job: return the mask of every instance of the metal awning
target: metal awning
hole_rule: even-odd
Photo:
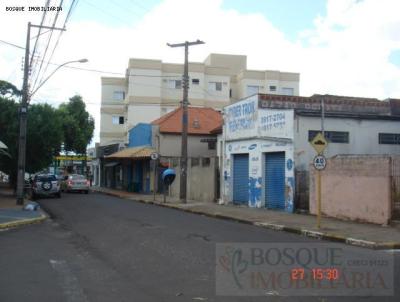
[[[108,167],[113,167],[122,163],[117,162],[111,162],[106,164],[103,166]]]
[[[133,159],[150,158],[150,155],[155,152],[154,148],[141,146],[142,147],[137,147],[127,148],[107,156],[104,157],[106,158],[121,159]]]

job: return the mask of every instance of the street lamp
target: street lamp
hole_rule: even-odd
[[[88,62],[88,59],[85,58],[83,59],[71,61],[66,62],[60,65],[46,78],[41,82],[35,90],[30,93],[30,97],[31,97],[36,93],[38,89],[42,87],[56,71],[68,64],[75,63],[84,63]]]
[[[29,33],[30,33],[29,29],[31,25],[29,22],[28,27],[27,43],[25,60],[24,75],[23,94],[20,109],[20,129],[19,136],[18,159],[17,184],[17,196],[16,205],[23,205],[24,199],[25,175],[26,147],[26,138],[27,112],[29,100],[49,79],[54,73],[62,67],[68,64],[75,63],[85,63],[89,61],[87,59],[83,59],[71,61],[66,62],[58,66],[49,76],[44,79],[32,93],[29,93],[28,82],[29,75],[28,71],[29,67]]]

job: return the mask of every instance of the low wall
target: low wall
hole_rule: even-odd
[[[214,202],[216,197],[216,179],[217,157],[192,158],[188,158],[187,185],[187,199],[192,200],[208,202]],[[179,199],[180,181],[180,172],[179,158],[175,158],[171,163],[171,168],[175,169],[177,173],[175,180],[170,189],[170,195]]]
[[[323,215],[343,219],[380,224],[388,224],[391,218],[391,161],[390,157],[380,156],[337,156],[327,160],[327,167],[321,172],[321,210]],[[316,214],[316,170],[310,165],[310,213]]]

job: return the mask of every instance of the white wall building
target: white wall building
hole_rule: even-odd
[[[325,111],[324,125],[325,135],[329,143],[324,155],[328,158],[340,154],[400,154],[400,100],[392,99],[381,101],[374,99],[316,95],[309,97],[266,95],[258,94],[224,108],[224,122],[223,133],[219,136],[218,149],[221,168],[221,196],[225,203],[245,204],[251,207],[264,207],[292,212],[294,208],[308,202],[308,171],[313,158],[317,155],[310,142],[321,129],[321,103],[323,99]],[[296,194],[296,187],[304,195]]]
[[[183,64],[164,63],[160,60],[130,59],[125,78],[102,77],[101,127],[100,132],[100,145],[122,142],[127,142],[127,131],[140,122],[146,123],[156,119],[179,106],[182,98],[182,84]],[[242,55],[210,54],[203,63],[189,63],[189,76],[190,80],[189,101],[191,106],[209,107],[220,110],[225,106],[245,97],[258,93],[267,93],[289,95],[299,95],[299,73],[292,73],[266,70],[262,71],[254,70],[247,70],[247,57]]]

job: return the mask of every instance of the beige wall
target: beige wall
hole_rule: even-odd
[[[322,213],[327,216],[344,219],[381,224],[387,224],[391,218],[391,171],[390,158],[382,156],[346,156],[328,159],[326,170],[321,172],[321,189]],[[316,214],[316,173],[314,168],[310,167],[310,213]]]
[[[101,98],[102,102],[100,128],[101,133],[124,133],[138,123],[143,122],[151,122],[164,114],[162,108],[178,106],[182,98],[183,90],[171,88],[168,84],[168,80],[182,80],[183,64],[164,63],[160,60],[138,59],[131,58],[129,63],[127,72],[128,76],[124,78],[118,77],[102,77]],[[242,55],[210,54],[203,63],[189,63],[190,86],[189,95],[189,103],[194,106],[205,106],[220,109],[229,104],[247,96],[247,85],[257,85],[265,87],[259,91],[269,93],[267,89],[269,83],[277,83],[277,93],[279,93],[282,85],[293,85],[294,89],[294,94],[298,96],[298,74],[292,73],[282,73],[278,71],[267,71],[247,70],[247,57]],[[125,125],[115,125],[111,123],[114,112],[110,112],[111,105],[121,105],[122,114],[126,117],[127,121]],[[223,82],[222,91],[209,91],[209,82]],[[114,91],[125,91],[125,100],[115,100],[113,96]],[[199,85],[192,85],[192,79],[200,79]],[[232,90],[232,98],[230,98],[230,90]],[[100,140],[104,142],[101,135]]]
[[[160,134],[154,131],[155,132],[154,136],[159,135],[160,139],[160,147],[159,151],[161,155],[166,156],[180,156],[181,152],[181,135],[169,134]],[[208,143],[199,142],[203,138],[211,138],[211,136],[199,135],[188,135],[188,157],[196,157],[203,156],[205,157],[216,156],[216,150],[208,150]],[[153,138],[156,140],[154,146],[158,148],[158,138]]]
[[[210,160],[210,164],[206,166],[203,165],[203,158],[196,158],[198,161],[198,165],[192,165],[193,158],[188,158],[187,185],[187,199],[200,201],[207,202],[212,202],[215,200],[216,184],[216,172],[217,158],[213,157]],[[180,179],[180,174],[176,172],[176,177],[170,189],[170,196],[177,198],[179,198]],[[176,171],[180,171],[179,160],[177,157],[175,161],[176,165],[172,165],[172,168]]]

